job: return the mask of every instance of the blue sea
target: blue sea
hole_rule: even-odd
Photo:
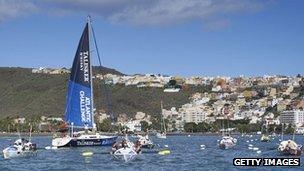
[[[155,171],[172,170],[210,170],[214,171],[219,170],[298,170],[304,170],[304,154],[301,158],[301,166],[297,167],[265,167],[261,166],[253,167],[247,167],[233,166],[233,158],[238,157],[257,157],[261,158],[270,157],[283,157],[276,150],[280,137],[275,137],[270,143],[260,142],[260,135],[255,135],[252,137],[233,136],[239,139],[237,144],[233,149],[225,150],[218,149],[217,142],[220,136],[193,136],[167,136],[167,139],[158,139],[152,136],[150,137],[157,146],[155,150],[149,151],[146,150],[135,159],[126,163],[126,162],[118,160],[109,154],[110,147],[90,147],[50,150],[44,150],[44,146],[49,146],[51,142],[51,136],[37,136],[32,138],[33,142],[37,143],[39,149],[35,156],[10,159],[4,159],[2,153],[0,159],[0,171],[13,170],[11,171],[25,170],[29,170],[33,171],[38,170],[111,170],[119,171],[134,170],[141,170],[146,171],[151,170]],[[13,143],[18,137],[10,136],[8,137],[0,137],[0,147],[1,151],[8,145]],[[156,150],[163,149],[166,144],[172,153],[168,155],[159,155]],[[86,150],[94,151],[94,155],[90,157],[83,157],[82,153]],[[295,141],[300,144],[304,144],[304,136],[297,135]],[[248,148],[249,144],[260,149],[260,153]],[[201,149],[201,145],[205,145],[206,149]],[[284,139],[291,138],[285,135]]]

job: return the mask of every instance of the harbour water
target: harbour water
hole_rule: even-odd
[[[285,157],[280,155],[276,149],[278,145],[280,137],[276,137],[267,143],[260,141],[260,135],[255,135],[252,137],[246,137],[234,136],[239,139],[237,144],[233,149],[225,150],[218,149],[217,142],[219,136],[193,136],[168,136],[167,139],[161,139],[151,136],[152,141],[156,144],[158,149],[163,149],[166,144],[172,153],[168,155],[159,155],[156,150],[150,151],[145,151],[134,160],[126,163],[118,160],[109,154],[110,147],[90,147],[50,150],[44,150],[43,148],[50,145],[51,141],[51,136],[37,136],[32,138],[32,141],[37,143],[39,149],[36,155],[31,157],[10,159],[4,159],[2,153],[0,159],[0,171],[10,170],[14,171],[21,170],[103,170],[155,170],[159,171],[166,170],[210,170],[214,171],[219,170],[291,170],[304,170],[304,156],[301,157],[301,167],[265,167],[261,166],[255,167],[239,167],[233,166],[233,158],[238,157]],[[8,136],[10,137],[0,137],[0,145],[1,151],[19,137]],[[90,157],[83,157],[82,152],[86,150],[94,151],[94,155]],[[300,144],[304,144],[304,136],[298,135],[295,140]],[[249,144],[260,149],[256,150],[248,148]],[[284,136],[284,139],[293,138],[290,136]],[[205,145],[205,149],[201,149],[201,145]]]

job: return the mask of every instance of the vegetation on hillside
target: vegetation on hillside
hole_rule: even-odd
[[[64,113],[65,107],[68,74],[55,75],[45,74],[37,74],[31,73],[31,69],[21,68],[0,68],[0,118],[9,117],[27,116],[27,117],[50,116],[57,116],[62,117]],[[185,103],[189,102],[189,98],[192,93],[210,91],[212,87],[204,86],[189,86],[183,87],[183,90],[178,93],[164,93],[162,88],[137,88],[136,86],[112,85],[104,85],[101,80],[94,80],[94,100],[95,106],[98,110],[102,109],[106,111],[111,108],[115,117],[119,114],[124,113],[132,117],[139,111],[152,115],[160,115],[160,102],[162,99],[165,109],[169,109],[172,107],[180,107]],[[108,92],[108,99],[107,97],[105,92]]]

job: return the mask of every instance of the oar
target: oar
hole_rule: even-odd
[[[159,152],[160,151],[154,150],[152,151],[142,151],[142,153],[147,154],[155,154]]]
[[[97,152],[93,154],[100,154],[104,155],[107,154],[111,154],[110,150],[109,152]]]

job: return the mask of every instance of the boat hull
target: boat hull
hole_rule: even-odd
[[[285,156],[300,156],[302,152],[301,151],[300,149],[285,149],[281,151],[279,150],[280,153]]]
[[[296,144],[293,140],[288,140],[286,141],[282,141],[279,146],[278,149],[279,152],[283,155],[300,156],[302,152],[301,147]]]
[[[113,154],[113,155],[116,159],[123,160],[126,162],[130,161],[136,158],[137,154],[132,148],[123,148],[116,150]]]
[[[270,139],[261,139],[261,142],[270,142]]]
[[[141,146],[141,148],[152,149],[153,149],[155,145],[153,144],[145,144]]]
[[[226,144],[219,144],[219,148],[222,149],[229,149],[234,147],[236,145],[234,144],[228,144],[230,145]]]
[[[25,157],[34,156],[36,154],[34,149],[28,150],[23,150],[12,147],[7,147],[7,148],[3,150],[3,155],[4,159],[7,159],[19,157]]]
[[[157,138],[162,139],[166,139],[166,134],[157,133],[156,136]]]
[[[114,144],[116,142],[117,136],[112,136],[114,137],[104,138],[88,138],[84,139],[74,138],[69,141],[69,142],[64,145],[60,146],[56,146],[59,148],[64,147],[77,147],[94,146],[110,146]]]
[[[219,145],[219,148],[222,149],[228,149],[232,148],[236,145],[237,139],[230,137],[223,137],[221,141],[220,139]]]

